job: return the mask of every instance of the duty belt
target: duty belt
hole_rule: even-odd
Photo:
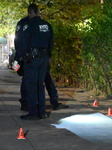
[[[36,58],[40,58],[45,56],[48,55],[47,49],[41,48],[31,48],[30,50],[33,58],[35,59]]]
[[[29,52],[26,52],[26,54],[24,58],[24,60],[28,63],[29,63],[33,60],[37,59],[38,58],[44,57],[44,56],[48,55],[48,50],[43,48],[30,48]]]

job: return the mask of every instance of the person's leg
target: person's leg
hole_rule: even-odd
[[[50,74],[50,71],[47,71],[46,73],[45,80],[45,84],[48,94],[50,98],[50,101],[51,105],[56,106],[58,105],[58,93],[54,83]]]
[[[53,107],[53,110],[64,109],[68,108],[69,106],[58,102],[58,92],[54,83],[51,76],[50,71],[50,66],[49,65],[51,64],[48,64],[47,70],[45,78],[45,84],[48,94],[50,98],[50,102]]]
[[[23,75],[21,82],[20,91],[21,98],[19,99],[20,105],[21,103],[20,109],[24,111],[27,111],[28,110],[26,98],[26,92],[25,83],[25,79]]]
[[[45,77],[47,68],[48,64],[47,66],[48,62],[48,58],[50,57],[46,56],[42,58],[41,57],[42,62],[40,67],[39,70],[38,86],[38,93],[39,93],[38,97],[39,95],[38,100],[38,112],[39,116],[41,119],[45,119],[46,118],[45,107],[45,84],[44,86],[45,82],[44,84],[45,80]]]
[[[32,116],[38,117],[37,103],[38,99],[38,92],[37,87],[38,75],[38,71],[40,63],[38,60],[36,61],[37,60],[33,61],[29,64],[25,63],[24,66],[24,75],[25,81],[26,93],[26,97],[28,108],[29,115]],[[20,119],[24,119],[24,115],[23,117]],[[27,120],[27,117],[26,118]]]

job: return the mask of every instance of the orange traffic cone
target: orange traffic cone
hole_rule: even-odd
[[[25,139],[24,133],[22,128],[21,127],[17,138],[18,139]]]
[[[94,107],[98,107],[98,100],[95,100],[93,104]]]
[[[112,116],[112,109],[110,108],[108,108],[108,112],[107,116]]]

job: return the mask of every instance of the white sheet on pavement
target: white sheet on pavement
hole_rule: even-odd
[[[83,114],[73,115],[69,117],[59,120],[58,124],[51,124],[53,125],[57,128],[63,128],[67,129],[72,132],[79,136],[80,137],[90,141],[97,142],[101,142],[112,143],[112,119],[100,113],[95,113],[91,114]]]

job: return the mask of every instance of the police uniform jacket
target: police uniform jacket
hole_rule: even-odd
[[[15,39],[15,47],[16,51],[15,60],[19,61],[25,54],[26,52],[30,52],[30,49],[33,48],[37,48],[41,50],[42,49],[47,49],[48,51],[49,56],[53,55],[52,54],[53,40],[53,35],[52,26],[46,21],[42,19],[38,16],[31,18],[30,20],[28,17],[21,19],[18,23],[16,28]]]

